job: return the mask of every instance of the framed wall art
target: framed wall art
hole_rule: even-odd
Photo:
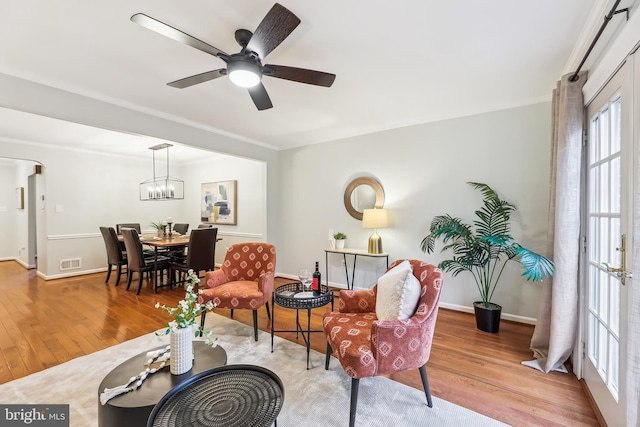
[[[232,180],[228,181],[221,181],[201,184],[201,221],[204,223],[237,225],[237,180]]]

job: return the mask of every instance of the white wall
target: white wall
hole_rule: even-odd
[[[266,163],[264,162],[228,156],[220,156],[211,160],[201,161],[183,166],[181,178],[188,182],[195,183],[185,193],[185,209],[182,216],[189,222],[191,227],[196,227],[200,220],[200,187],[202,183],[233,180],[237,180],[237,225],[216,224],[218,231],[218,236],[223,238],[217,243],[215,259],[219,265],[223,262],[226,249],[231,244],[248,241],[266,241]]]
[[[319,261],[324,275],[328,228],[344,232],[348,235],[347,247],[366,249],[371,230],[361,229],[361,223],[348,214],[343,203],[343,193],[349,182],[355,177],[364,175],[376,177],[382,184],[392,223],[390,228],[379,230],[385,251],[390,253],[390,261],[401,258],[415,258],[437,263],[444,258],[439,254],[426,255],[420,251],[420,242],[428,233],[428,226],[434,216],[447,213],[472,222],[474,210],[480,207],[481,198],[478,192],[467,185],[467,181],[484,182],[493,187],[502,197],[518,206],[519,212],[514,218],[512,231],[517,240],[526,247],[545,254],[546,242],[550,150],[550,102],[535,105],[393,130],[284,151],[280,153],[281,182],[278,189],[282,201],[280,220],[281,233],[278,248],[278,271],[294,274],[302,266],[312,267],[314,261]],[[536,318],[541,285],[524,281],[517,266],[513,265],[506,274],[494,297],[495,302],[502,304],[504,313],[532,318]],[[454,278],[448,273],[441,301],[449,305],[470,307],[479,297],[472,277],[462,275]],[[362,258],[357,261],[366,274],[356,274],[356,286],[371,286],[384,271],[384,265]],[[340,257],[331,256],[329,279],[333,282],[345,283]]]
[[[0,260],[9,259],[13,259],[17,251],[16,235],[14,226],[17,222],[18,214],[16,207],[16,201],[15,188],[17,187],[16,180],[16,161],[2,161],[0,164],[0,254]]]
[[[39,144],[4,140],[0,139],[0,157],[7,157],[36,160],[42,163],[45,178],[44,203],[38,215],[45,215],[45,226],[37,231],[45,233],[43,248],[38,248],[39,261],[38,272],[47,278],[53,278],[70,273],[99,271],[107,267],[104,243],[99,232],[100,225],[113,226],[121,222],[139,222],[143,230],[151,230],[151,221],[158,221],[170,216],[179,222],[188,221],[193,228],[199,224],[199,195],[201,183],[217,179],[217,175],[210,171],[224,171],[233,164],[233,178],[239,180],[245,188],[262,188],[260,203],[249,202],[246,207],[247,214],[239,217],[238,225],[233,228],[233,232],[245,232],[260,236],[266,234],[263,163],[254,161],[227,157],[203,152],[203,162],[183,167],[171,164],[171,174],[184,180],[187,197],[181,201],[139,201],[138,183],[148,179],[152,170],[151,161],[65,149]],[[26,262],[28,258],[26,251],[18,253],[19,248],[28,247],[27,234],[27,210],[20,213],[7,228],[15,230],[12,246],[7,252],[8,257],[12,256]],[[33,172],[33,162],[17,162],[25,166],[16,171],[14,182],[10,186],[13,206],[15,186],[27,186],[27,176]],[[60,271],[60,259],[81,258],[82,268],[74,271]],[[241,213],[245,208],[244,203],[249,195],[248,191],[239,201],[238,209]]]

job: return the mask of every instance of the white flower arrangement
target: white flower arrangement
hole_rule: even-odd
[[[197,325],[196,319],[203,311],[212,309],[216,306],[211,300],[205,304],[197,303],[198,295],[202,293],[201,288],[196,294],[193,289],[200,281],[197,275],[190,268],[185,283],[186,292],[185,298],[178,303],[177,307],[168,307],[157,302],[155,306],[168,312],[169,315],[174,319],[167,323],[167,329],[163,332],[157,332],[158,335],[164,335],[169,334],[171,330],[183,329],[191,327],[192,328]],[[204,331],[200,325],[195,330],[195,337],[207,337],[205,344],[213,347],[217,346],[218,338],[211,339],[211,330]]]

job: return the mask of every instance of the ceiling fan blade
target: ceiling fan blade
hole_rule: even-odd
[[[255,86],[248,89],[250,95],[252,99],[258,110],[263,110],[268,109],[273,107],[269,96],[263,84],[261,82]]]
[[[245,52],[253,52],[257,53],[260,59],[263,59],[281,43],[301,22],[299,18],[290,11],[276,2],[254,32],[246,47],[244,49]]]
[[[331,87],[336,77],[335,74],[300,68],[268,64],[263,67],[263,75],[303,83],[327,87]]]
[[[132,22],[134,22],[146,28],[162,35],[210,54],[214,56],[228,56],[225,52],[175,28],[153,18],[141,13],[137,13],[130,18]]]
[[[181,79],[168,83],[166,84],[172,87],[181,89],[212,80],[220,77],[226,75],[226,69],[219,69],[215,70],[202,73]]]

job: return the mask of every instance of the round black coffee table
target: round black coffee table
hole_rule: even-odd
[[[249,426],[260,427],[277,426],[277,417],[284,403],[284,388],[281,380],[275,373],[263,367],[252,365],[227,365],[197,374],[175,387],[161,399],[150,415],[147,427],[205,427],[209,426],[224,427],[244,427]]]
[[[320,285],[320,292],[316,295],[311,291],[305,289],[300,282],[292,282],[280,286],[275,289],[272,295],[272,310],[271,335],[271,352],[273,352],[274,340],[274,332],[296,332],[296,337],[301,334],[306,345],[307,355],[307,371],[309,368],[310,344],[311,332],[324,332],[321,330],[311,330],[310,325],[311,309],[318,308],[324,306],[330,303],[333,312],[333,291],[325,285]],[[296,330],[274,330],[276,305],[282,307],[296,310]],[[307,310],[307,326],[306,330],[301,327],[299,316],[299,310]]]
[[[212,348],[201,341],[194,341],[194,362],[192,370],[180,375],[172,375],[168,366],[149,376],[139,389],[112,398],[104,405],[100,404],[99,397],[104,389],[116,387],[127,383],[129,379],[143,371],[147,351],[134,356],[113,369],[103,380],[98,389],[98,427],[132,427],[145,426],[154,406],[172,389],[197,374],[215,368],[226,365],[227,357],[225,350],[219,346]],[[163,347],[159,347],[148,351],[159,349]]]

